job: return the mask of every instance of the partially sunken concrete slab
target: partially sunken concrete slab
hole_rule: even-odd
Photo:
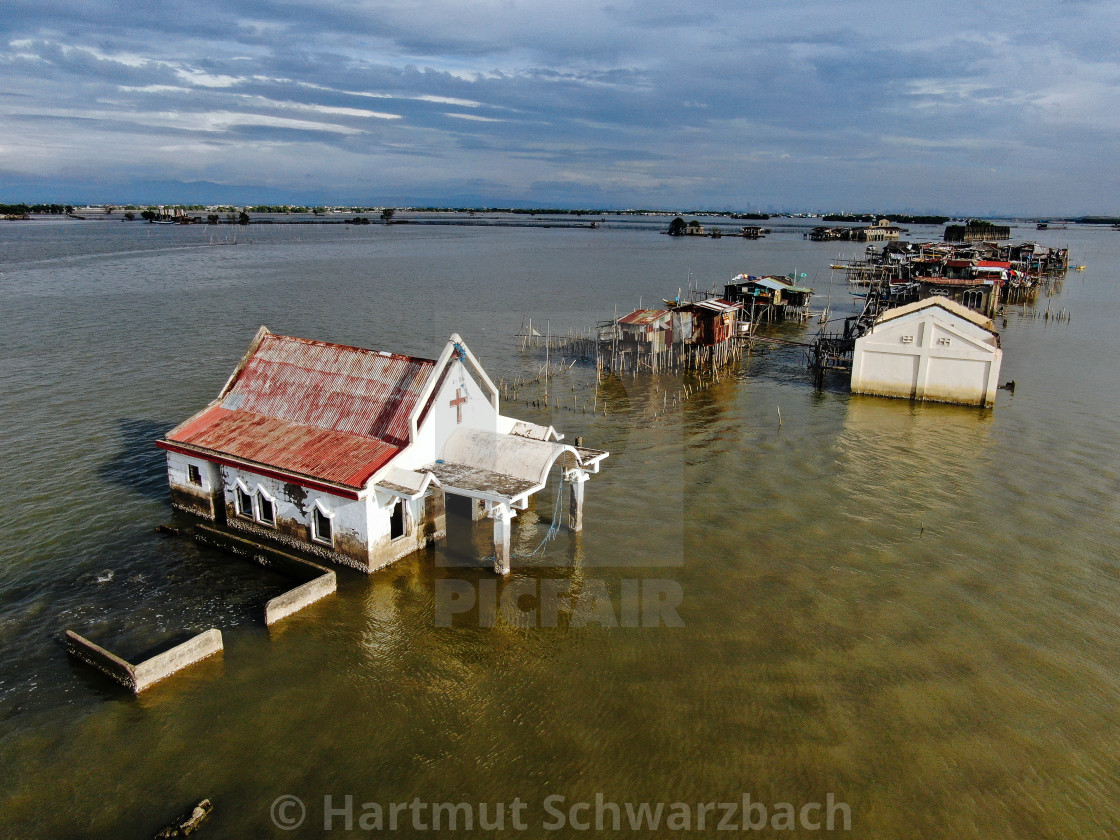
[[[65,632],[68,654],[96,668],[135,693],[139,693],[171,675],[224,650],[222,636],[218,629],[211,628],[163,652],[135,664],[129,662],[71,630]]]

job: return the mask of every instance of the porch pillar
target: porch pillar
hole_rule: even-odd
[[[507,503],[495,503],[491,513],[494,523],[494,541],[495,555],[494,570],[495,574],[506,575],[510,573],[510,551],[511,523],[516,514]]]
[[[568,530],[575,532],[581,531],[583,527],[584,484],[588,479],[588,474],[582,470],[571,470],[566,477],[569,483],[570,493],[567,523]]]

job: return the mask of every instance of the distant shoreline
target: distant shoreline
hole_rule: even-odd
[[[935,215],[881,214],[742,213],[733,211],[609,210],[586,210],[498,208],[387,208],[376,207],[318,208],[259,206],[233,207],[226,205],[203,207],[197,205],[99,206],[0,204],[0,221],[101,221],[193,225],[293,224],[298,225],[435,225],[593,229],[613,218],[658,219],[686,218],[723,219],[733,222],[746,221],[819,221],[827,223],[858,224],[884,217],[897,224],[936,226],[977,217],[952,217]],[[1097,226],[1120,225],[1120,217],[1102,216],[1061,217],[988,217],[1000,221],[1024,224],[1046,223]],[[141,213],[157,209],[162,214],[154,220],[141,218]],[[246,222],[230,216],[242,212],[249,216]],[[380,215],[387,211],[395,214],[387,221]]]

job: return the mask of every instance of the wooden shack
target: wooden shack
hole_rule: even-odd
[[[722,365],[739,358],[738,314],[742,308],[741,304],[717,298],[706,298],[683,303],[673,301],[668,309],[638,309],[608,324],[600,330],[597,352],[597,369],[616,373],[644,371],[655,372],[674,369],[696,369]]]
[[[949,243],[962,242],[967,243],[988,241],[1009,240],[1011,236],[1011,226],[997,225],[984,221],[970,220],[966,225],[949,225],[945,227],[944,240]]]
[[[718,298],[710,298],[682,304],[673,309],[674,316],[679,316],[679,323],[691,322],[685,343],[706,347],[711,347],[727,343],[736,336],[737,313],[742,308],[741,304]],[[682,326],[682,339],[686,328]]]
[[[801,315],[805,312],[813,293],[813,289],[795,285],[792,279],[781,277],[759,277],[740,273],[724,286],[724,299],[742,305],[745,317],[753,323],[782,320],[794,314]]]
[[[927,277],[921,276],[914,279],[917,286],[917,298],[922,299],[940,297],[949,299],[973,311],[992,317],[997,313],[1000,301],[1000,293],[1006,274],[981,272],[957,277]]]

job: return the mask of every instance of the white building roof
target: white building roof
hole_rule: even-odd
[[[996,332],[992,320],[946,297],[939,295],[910,303],[884,311],[876,320],[876,325],[934,306],[939,307],[946,311],[994,333]]]

